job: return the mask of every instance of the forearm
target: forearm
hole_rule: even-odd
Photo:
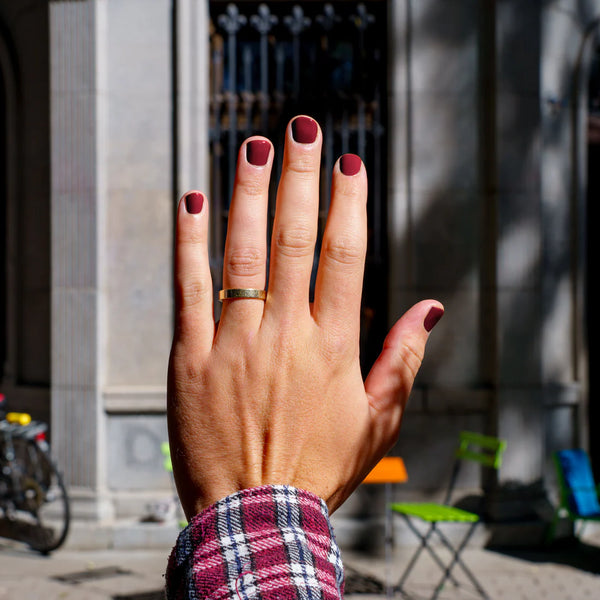
[[[321,598],[325,600],[340,599],[343,595],[343,569],[340,555],[329,520],[326,504],[314,494],[286,486],[263,486],[239,492],[221,500],[193,518],[189,525],[180,535],[170,558],[167,573],[167,596],[169,600],[181,600],[190,598],[233,599],[272,599]]]

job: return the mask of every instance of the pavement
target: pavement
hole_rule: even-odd
[[[163,600],[163,575],[170,548],[81,550],[66,547],[47,557],[41,556],[14,542],[0,540],[0,600]],[[564,541],[549,548],[513,548],[502,551],[473,546],[464,550],[463,559],[479,580],[490,598],[496,600],[583,600],[600,599],[600,536],[577,541]],[[407,564],[414,547],[402,546],[394,549],[392,559],[387,565],[382,553],[342,552],[346,569],[346,598],[356,600],[381,600],[385,598],[384,583],[386,577],[396,582],[403,565]],[[413,600],[429,599],[441,574],[439,567],[427,556],[423,556],[405,587]],[[446,585],[438,597],[442,600],[467,600],[479,597],[457,569],[455,573],[460,586]]]

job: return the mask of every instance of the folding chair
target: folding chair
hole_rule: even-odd
[[[589,458],[586,452],[580,449],[571,449],[555,452],[553,456],[559,483],[560,499],[550,530],[549,541],[554,539],[559,518],[566,517],[572,521],[574,526],[574,533],[576,537],[580,536],[586,523],[590,521],[600,521],[600,504],[599,500],[600,488],[595,482]],[[577,522],[581,522],[581,528],[577,533]]]
[[[459,565],[482,598],[488,598],[486,592],[470,570],[461,559],[460,555],[474,532],[480,520],[478,514],[453,507],[449,504],[462,461],[469,460],[497,470],[501,466],[502,454],[506,447],[506,441],[470,432],[460,432],[459,444],[455,454],[455,461],[445,499],[443,504],[423,503],[394,503],[390,506],[393,512],[402,516],[410,529],[420,540],[420,544],[402,574],[396,588],[403,595],[407,595],[404,587],[409,575],[415,566],[422,552],[426,550],[444,573],[434,590],[431,600],[437,598],[447,580],[458,586],[458,582],[451,573],[455,566]],[[456,523],[469,524],[464,536],[456,548],[438,527],[441,523]],[[451,553],[452,558],[446,565],[429,542],[436,536]],[[413,518],[429,525],[424,534],[416,526]]]
[[[385,554],[385,582],[386,598],[392,598],[393,594],[393,588],[390,575],[391,555],[393,540],[393,528],[391,508],[392,502],[392,484],[404,483],[409,479],[402,458],[386,456],[382,458],[366,477],[363,481],[364,484],[385,484],[385,530],[384,534]]]

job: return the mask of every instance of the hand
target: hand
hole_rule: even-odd
[[[187,193],[178,207],[175,258],[176,324],[169,369],[168,392],[168,421],[174,473],[181,501],[188,518],[234,491],[267,484],[284,484],[311,491],[325,500],[331,512],[338,508],[397,439],[401,418],[416,374],[420,366],[429,332],[444,312],[440,303],[430,299],[414,305],[390,330],[378,359],[363,383],[359,362],[359,329],[362,283],[367,240],[367,174],[358,156],[344,155],[334,167],[330,210],[323,239],[313,304],[309,303],[309,288],[318,221],[321,132],[315,120],[300,116],[287,127],[284,158],[272,235],[268,296],[265,301],[257,299],[224,300],[220,322],[215,326],[213,314],[213,291],[207,250],[209,203],[200,192]],[[266,138],[252,137],[240,147],[224,257],[223,288],[264,288],[266,280],[267,198],[274,149]]]

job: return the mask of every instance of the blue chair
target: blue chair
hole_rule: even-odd
[[[581,449],[570,449],[559,451],[554,453],[553,457],[557,473],[560,495],[559,505],[556,509],[549,536],[550,542],[554,539],[559,518],[566,517],[573,521],[575,537],[580,536],[586,523],[590,521],[600,521],[600,505],[599,498],[600,488],[595,482],[589,458],[586,452]],[[582,522],[581,528],[577,532],[577,522]]]

